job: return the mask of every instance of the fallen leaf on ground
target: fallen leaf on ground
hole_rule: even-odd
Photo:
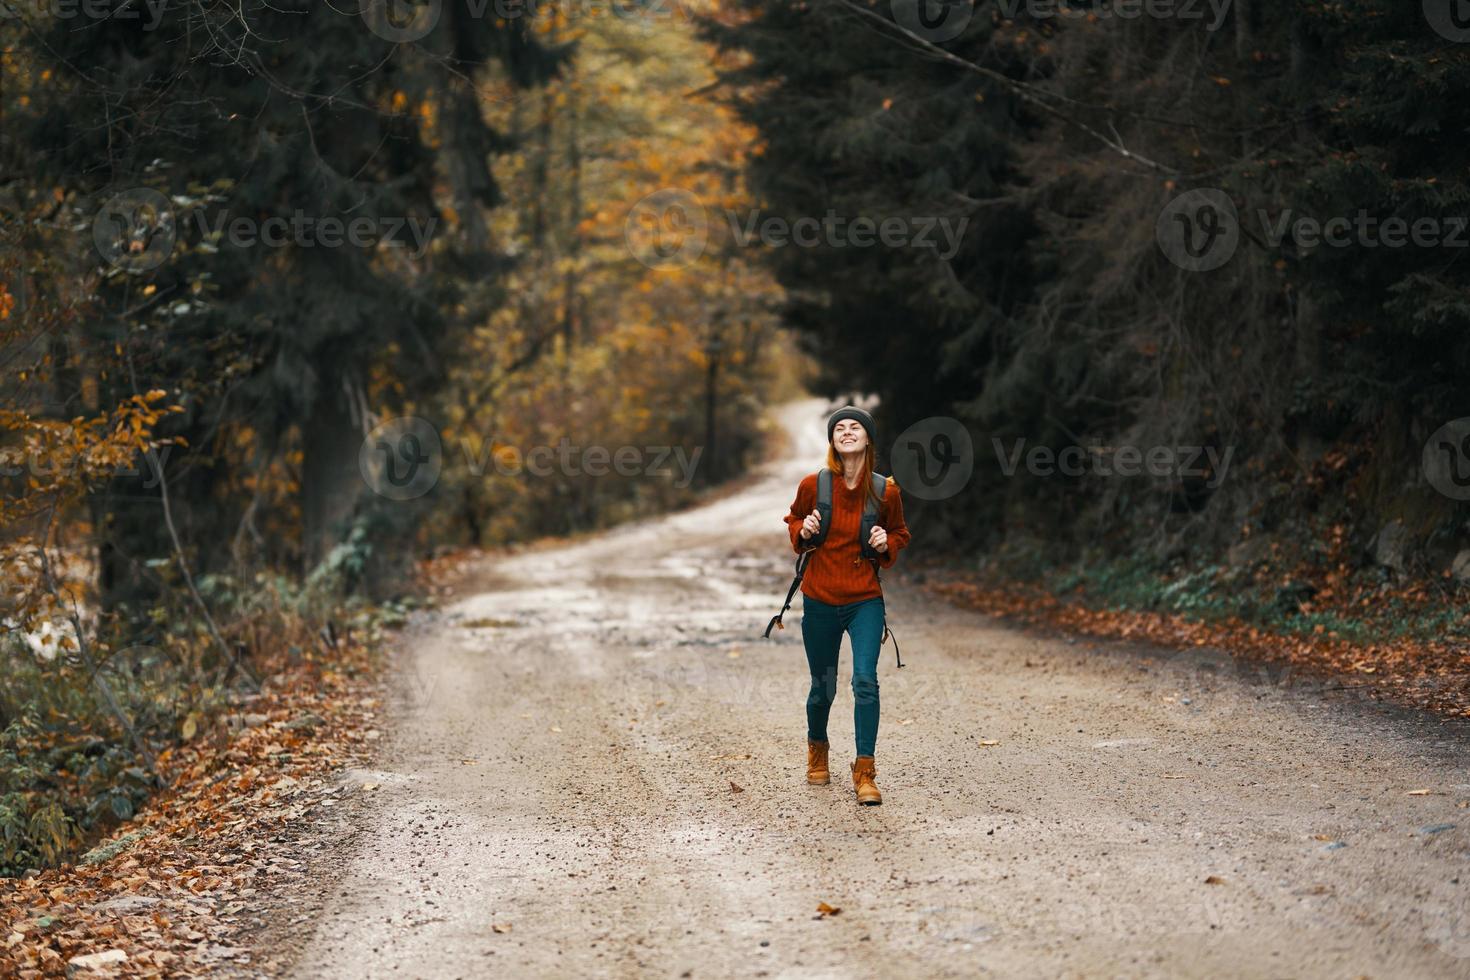
[[[733,781],[730,781],[729,783],[731,791],[736,793],[743,792],[743,788],[738,785]]]
[[[501,628],[521,625],[513,620],[490,618],[482,618],[464,622],[460,625],[466,629]]]
[[[68,964],[68,973],[76,971],[90,971],[96,969],[105,969],[110,966],[128,961],[128,956],[126,952],[120,949],[110,949],[102,952],[74,957]]]
[[[493,923],[491,928],[494,933],[501,934],[510,932],[512,927],[510,924]]]
[[[820,902],[817,907],[817,912],[824,917],[837,915],[841,912],[841,908],[832,906],[825,902]]]
[[[1349,673],[1373,695],[1456,717],[1470,717],[1470,688],[1463,684],[1463,650],[1451,639],[1374,643],[1367,648],[1327,631],[1304,638],[1293,631],[1254,626],[1232,618],[1229,622],[1202,622],[1188,614],[1096,609],[1100,594],[1080,588],[1064,599],[1037,585],[997,584],[983,572],[964,572],[952,567],[930,578],[923,589],[953,602],[1010,620],[1097,637],[1145,639],[1175,647],[1213,645],[1238,658],[1242,668],[1248,662],[1288,665],[1311,672]],[[1419,582],[1390,589],[1388,602],[1380,582],[1365,583],[1343,591],[1315,611],[1322,612],[1330,608],[1354,617],[1365,616],[1374,632],[1394,634],[1407,608],[1425,612],[1445,605],[1442,595],[1430,596]],[[1319,596],[1326,597],[1333,583],[1326,580]],[[1177,703],[1177,697],[1165,696],[1164,703]]]
[[[1209,875],[1204,880],[1204,884],[1215,885],[1224,884],[1224,880],[1218,876],[1214,875]]]
[[[1000,744],[998,740],[993,740],[981,739],[978,744],[981,746],[988,747],[996,746]]]

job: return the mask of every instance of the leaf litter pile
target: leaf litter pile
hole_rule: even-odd
[[[1205,621],[1174,612],[1097,608],[1083,590],[1062,598],[1039,585],[1000,583],[977,572],[948,568],[929,572],[921,588],[946,600],[1014,622],[1092,636],[1143,641],[1175,648],[1213,648],[1240,662],[1241,677],[1252,677],[1251,663],[1259,675],[1284,688],[1351,691],[1363,697],[1424,710],[1443,717],[1470,717],[1470,647],[1454,638],[1412,639],[1394,633],[1394,613],[1374,611],[1428,608],[1439,599],[1422,582],[1375,590],[1371,596],[1330,578],[1314,597],[1316,611],[1351,613],[1375,626],[1371,639],[1347,639],[1319,626],[1309,633],[1280,631],[1233,616]]]
[[[337,785],[333,774],[369,760],[379,732],[373,727],[380,700],[378,655],[351,644],[329,663],[303,664],[273,677],[263,693],[239,699],[238,710],[157,759],[164,787],[136,817],[73,864],[0,884],[0,977],[218,975],[236,969],[271,973],[272,963],[250,964],[250,954],[237,944],[253,918],[287,882],[304,877],[305,861],[330,842],[318,825],[354,791]]]

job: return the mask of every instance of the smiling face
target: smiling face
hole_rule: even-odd
[[[868,444],[867,432],[860,422],[854,419],[842,419],[837,422],[833,430],[832,443],[839,453],[860,453],[864,451]]]

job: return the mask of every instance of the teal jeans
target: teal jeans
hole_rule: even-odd
[[[885,616],[884,598],[880,596],[840,605],[824,603],[809,596],[803,596],[802,635],[809,666],[811,683],[806,704],[809,739],[827,741],[827,721],[836,695],[838,659],[843,632],[849,635],[853,654],[852,687],[854,698],[854,725],[857,756],[873,756],[879,722],[879,686],[876,673]]]

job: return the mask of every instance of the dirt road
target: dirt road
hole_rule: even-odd
[[[294,969],[300,977],[638,976],[1019,976],[1470,977],[1470,742],[1462,725],[1216,678],[1167,653],[1030,636],[924,598],[898,565],[883,582],[907,666],[896,671],[890,646],[880,660],[882,715],[877,752],[882,807],[857,808],[845,770],[853,748],[848,649],[833,719],[833,784],[804,785],[804,703],[807,681],[796,605],[778,642],[758,639],[791,574],[781,515],[822,454],[824,403],[809,400],[783,409],[796,449],[742,490],[702,509],[625,527],[569,548],[517,556],[485,569],[476,589],[406,644],[380,773],[353,775],[381,786],[360,797],[357,834],[319,878],[329,897]]]

